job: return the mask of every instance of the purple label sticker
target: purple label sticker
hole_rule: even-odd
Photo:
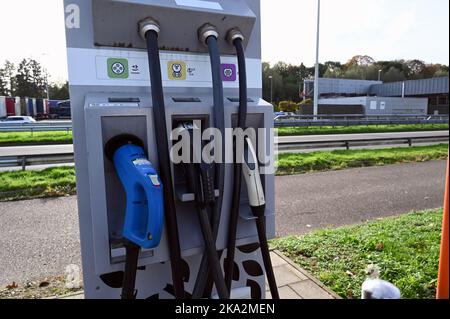
[[[222,76],[222,80],[225,82],[233,82],[237,80],[237,69],[235,64],[222,64],[221,67]]]

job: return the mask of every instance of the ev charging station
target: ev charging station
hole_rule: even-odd
[[[261,40],[260,0],[65,0],[67,48],[77,181],[79,215],[85,296],[89,299],[119,299],[226,298],[265,299],[266,271],[272,289],[273,270],[263,250],[267,248],[267,238],[275,237],[274,173],[255,176],[258,164],[247,162],[249,155],[272,154],[273,140],[269,133],[256,136],[264,142],[247,146],[244,164],[212,164],[194,168],[172,163],[167,155],[175,142],[170,139],[173,130],[178,128],[192,133],[195,126],[200,123],[202,132],[211,127],[225,129],[240,126],[268,133],[273,126],[273,106],[262,100]],[[223,144],[224,153],[233,152],[233,143]],[[252,201],[260,202],[260,209],[251,209]],[[269,161],[258,165],[273,165],[273,154]],[[249,185],[255,180],[254,190]]]

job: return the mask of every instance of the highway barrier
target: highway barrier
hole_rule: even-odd
[[[449,124],[449,119],[448,115],[410,115],[406,114],[398,115],[366,115],[344,114],[329,114],[327,115],[319,115],[315,116],[311,115],[282,115],[275,117],[275,127],[310,127],[331,126],[336,127],[341,126],[356,126],[361,125],[365,126],[376,125],[402,125],[425,124]]]
[[[335,127],[350,126],[393,125],[431,124],[449,124],[449,115],[410,115],[406,114],[402,115],[363,115],[329,114],[327,115],[317,115],[316,117],[311,115],[281,115],[274,118],[276,128],[289,127],[310,127],[331,126]],[[69,120],[64,122],[58,121],[47,121],[30,124],[19,125],[7,123],[0,123],[0,132],[25,132],[54,131],[72,131],[72,124]]]
[[[293,152],[311,149],[318,149],[343,148],[348,150],[353,147],[385,145],[395,145],[406,144],[411,147],[420,143],[436,143],[440,142],[445,143],[449,142],[449,132],[417,132],[415,133],[373,134],[341,135],[327,136],[277,137],[275,141],[278,152]],[[17,155],[12,152],[0,154],[0,167],[21,167],[25,170],[27,166],[38,165],[49,165],[56,164],[73,163],[74,159],[73,149],[67,144],[68,151],[55,153],[50,152],[51,145],[48,150],[44,150],[39,152],[34,151],[32,155],[25,155],[20,151],[21,147],[16,147]]]

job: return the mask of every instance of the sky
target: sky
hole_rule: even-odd
[[[345,62],[355,55],[360,54],[372,56],[375,60],[418,59],[431,63],[449,64],[449,0],[321,0],[320,61],[336,61]],[[6,59],[16,63],[25,57],[31,57],[41,62],[51,75],[50,82],[63,82],[67,77],[64,25],[64,9],[62,0],[1,0],[0,11],[4,13],[0,19],[0,38],[2,42],[0,49],[0,65]],[[295,64],[303,63],[308,66],[313,66],[315,59],[317,0],[262,0],[262,59],[273,64],[279,61]]]

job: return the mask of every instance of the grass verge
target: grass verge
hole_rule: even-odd
[[[289,237],[272,241],[273,248],[280,250],[298,264],[310,272],[340,296],[346,298],[361,298],[361,285],[366,278],[365,271],[368,265],[375,264],[380,267],[382,279],[392,282],[400,288],[403,298],[412,299],[430,299],[435,298],[440,249],[442,210],[429,210],[410,214],[399,217],[383,219],[356,226],[343,227],[333,230],[323,230],[301,237]]]
[[[401,132],[422,131],[426,131],[449,130],[449,124],[419,124],[417,125],[389,125],[367,126],[331,127],[333,126],[313,127],[294,127],[278,128],[278,135],[281,136],[313,135],[340,134],[347,134],[370,133],[380,133]]]
[[[73,167],[56,167],[38,171],[24,171],[4,172],[0,173],[0,200],[17,200],[35,198],[56,197],[76,194],[75,171]]]
[[[423,162],[433,160],[440,160],[447,159],[448,155],[448,144],[439,144],[437,145],[412,147],[408,148],[393,148],[379,149],[357,150],[340,150],[325,152],[319,152],[295,154],[279,154],[278,163],[277,175],[289,175],[330,170],[337,170],[350,168],[376,166],[380,166],[398,163],[415,162]]]
[[[29,132],[4,132],[0,133],[0,146],[26,145],[33,144],[71,144],[73,141],[72,136],[72,132],[62,131],[56,131],[52,132],[35,132],[32,134]]]

